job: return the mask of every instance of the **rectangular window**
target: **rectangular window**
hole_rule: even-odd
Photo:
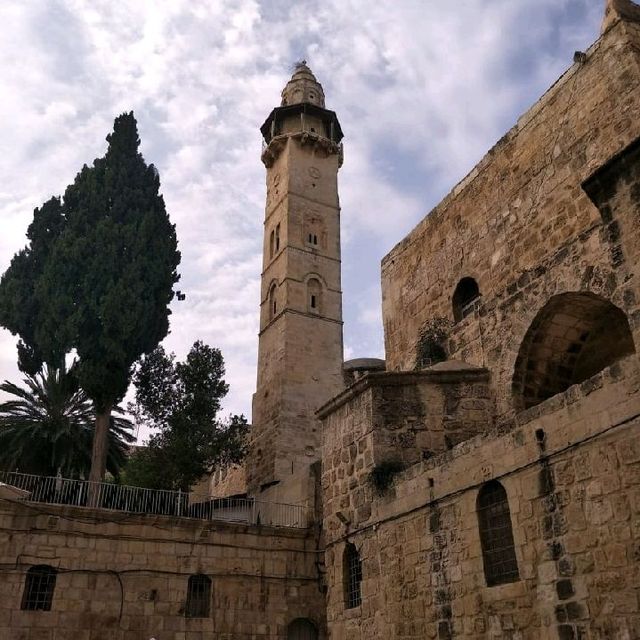
[[[197,618],[209,617],[209,605],[211,597],[211,579],[207,576],[199,574],[190,577],[188,582],[187,597],[185,611],[186,617]]]
[[[44,565],[31,567],[27,572],[26,579],[21,606],[21,610],[31,610],[50,611],[55,587],[57,572],[55,568]]]
[[[360,556],[355,546],[351,543],[347,543],[345,550],[344,563],[345,567],[345,608],[350,609],[355,608],[360,606],[362,601],[361,591],[362,573],[362,565]]]

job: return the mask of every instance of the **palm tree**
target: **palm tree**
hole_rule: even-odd
[[[90,468],[95,417],[91,401],[78,386],[72,368],[68,371],[45,366],[42,372],[24,378],[25,388],[7,381],[0,385],[0,390],[15,398],[0,403],[0,468],[40,475],[61,475],[65,477],[87,477]],[[131,432],[133,428],[131,421],[123,417],[121,408],[117,408],[111,419],[107,465],[107,470],[116,477],[126,462],[128,447],[135,439]]]

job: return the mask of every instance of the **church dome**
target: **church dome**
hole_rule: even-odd
[[[304,60],[296,64],[292,77],[282,92],[282,99],[281,106],[288,106],[303,103],[309,103],[325,108],[325,98],[323,89]]]

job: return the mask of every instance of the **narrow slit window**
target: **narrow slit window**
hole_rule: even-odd
[[[187,597],[185,609],[185,613],[186,617],[195,618],[204,618],[209,617],[211,593],[211,580],[207,575],[197,574],[189,577],[187,589]]]
[[[345,591],[345,608],[350,609],[355,608],[361,605],[362,599],[361,593],[362,571],[362,565],[359,553],[355,545],[351,543],[347,543],[345,548],[344,557]]]
[[[321,313],[322,299],[322,285],[318,279],[314,278],[309,278],[307,285],[307,289],[308,311],[315,314]]]
[[[478,495],[477,502],[477,510],[484,567],[486,582],[488,587],[514,582],[519,579],[519,573],[516,556],[508,498],[504,488],[498,481],[492,481],[483,486]]]
[[[269,297],[268,301],[269,307],[269,314],[271,320],[277,315],[277,310],[276,287],[275,282],[270,288],[269,293]]]
[[[21,606],[21,610],[31,610],[50,611],[52,604],[56,581],[57,573],[56,569],[47,565],[37,565],[30,568],[27,572]]]
[[[275,232],[276,231],[272,230],[270,235],[269,250],[269,254],[270,258],[273,258],[274,254],[275,246]]]
[[[279,251],[280,247],[280,225],[279,223],[276,227],[275,232],[275,252]]]

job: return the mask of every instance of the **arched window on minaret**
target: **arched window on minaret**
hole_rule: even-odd
[[[278,252],[280,248],[280,224],[277,224],[275,231],[275,252]]]
[[[269,255],[270,259],[272,259],[274,255],[275,249],[275,230],[272,230],[270,235],[269,250]]]
[[[321,313],[322,299],[322,286],[320,282],[317,278],[310,278],[307,282],[307,298],[308,310],[310,313],[319,314]]]
[[[269,304],[269,316],[271,320],[276,316],[277,312],[276,286],[274,282],[270,287],[268,300]]]

